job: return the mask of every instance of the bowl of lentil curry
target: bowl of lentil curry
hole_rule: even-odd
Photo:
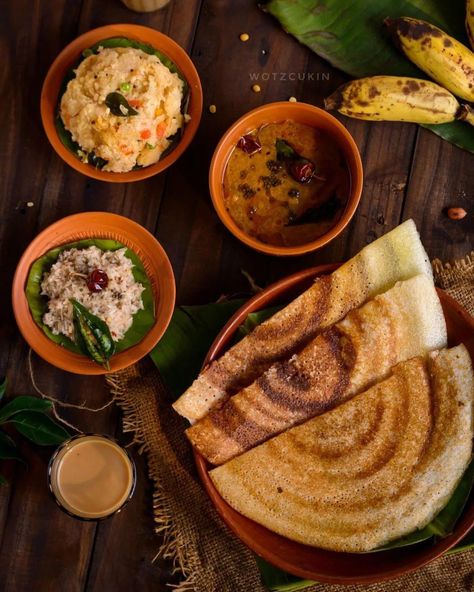
[[[353,217],[361,197],[363,173],[359,152],[353,138],[342,124],[330,114],[314,106],[303,103],[278,102],[262,106],[247,113],[232,125],[223,136],[216,149],[211,163],[209,179],[211,197],[217,213],[224,225],[243,243],[261,252],[274,255],[299,255],[322,247],[340,234]]]

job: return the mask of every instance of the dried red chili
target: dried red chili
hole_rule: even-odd
[[[261,151],[261,145],[255,137],[249,134],[248,134],[241,137],[237,143],[237,147],[239,148],[247,154],[251,155]]]
[[[309,161],[302,160],[291,163],[290,167],[290,173],[295,180],[301,183],[308,183],[312,180],[315,171],[315,167],[313,163]]]
[[[94,269],[89,275],[86,281],[89,292],[96,293],[100,292],[107,287],[108,283],[108,277],[105,271],[98,269]]]

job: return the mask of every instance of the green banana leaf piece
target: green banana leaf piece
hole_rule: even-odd
[[[423,19],[439,27],[465,44],[469,46],[464,26],[465,12],[465,3],[442,0],[356,0],[350,2],[343,0],[268,0],[261,5],[264,10],[278,19],[285,30],[326,60],[331,64],[355,78],[377,75],[395,75],[427,78],[427,76],[409,61],[394,45],[383,25],[383,20],[388,16],[395,18],[405,16]],[[464,149],[474,153],[474,128],[467,123],[457,121],[452,123],[424,126],[443,138]]]
[[[54,335],[50,329],[43,323],[43,316],[47,309],[47,299],[41,295],[41,282],[44,275],[58,259],[60,253],[66,249],[75,248],[84,249],[94,245],[102,250],[114,251],[125,247],[120,242],[109,239],[86,239],[58,247],[48,252],[33,263],[30,270],[25,290],[26,295],[30,310],[35,321],[49,338],[56,343],[76,353],[83,354],[74,342],[64,335]],[[122,339],[116,343],[116,354],[138,343],[146,335],[153,325],[155,320],[154,299],[151,285],[142,263],[137,255],[131,250],[127,248],[125,254],[132,262],[134,266],[132,272],[135,280],[143,285],[145,289],[142,293],[143,310],[138,311],[133,317],[133,323]]]
[[[181,306],[176,308],[173,314],[172,319],[164,335],[150,354],[153,361],[159,370],[163,380],[175,400],[188,388],[199,373],[207,353],[214,339],[230,317],[241,307],[246,300],[232,300],[219,303],[197,306]]]
[[[189,101],[190,91],[188,83],[174,62],[171,61],[165,54],[149,45],[135,40],[119,37],[115,37],[102,40],[98,42],[90,48],[84,50],[81,57],[73,68],[67,74],[64,79],[59,92],[58,99],[57,111],[55,119],[55,125],[58,136],[65,147],[81,160],[100,170],[108,162],[92,153],[85,154],[78,143],[74,141],[70,132],[66,129],[62,120],[59,114],[59,104],[69,82],[75,78],[75,70],[83,59],[98,52],[99,47],[106,48],[114,48],[118,47],[139,49],[150,55],[156,55],[160,60],[172,73],[176,73],[184,82],[183,93],[183,98],[181,106],[181,112],[186,114]],[[160,161],[175,148],[182,135],[182,129],[169,139],[171,143],[161,156]],[[141,168],[138,164],[133,169]]]
[[[278,592],[296,592],[307,588],[314,585],[314,581],[298,578],[298,577],[280,570],[256,555],[255,559],[261,574],[262,581],[268,590]]]

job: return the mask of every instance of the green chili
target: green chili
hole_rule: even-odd
[[[120,84],[120,90],[123,92],[129,92],[131,88],[131,84],[129,82],[125,82]]]
[[[109,365],[108,361],[115,351],[115,343],[112,338],[110,331],[106,323],[101,319],[93,314],[76,300],[71,299],[73,310],[73,318],[75,330],[75,341],[83,353],[92,359],[97,363],[104,366],[109,370]]]

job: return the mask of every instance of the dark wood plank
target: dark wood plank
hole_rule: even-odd
[[[414,156],[413,167],[403,213],[404,218],[413,217],[420,230],[424,244],[431,259],[438,258],[445,261],[463,257],[474,248],[473,201],[474,194],[473,155],[466,152],[442,140],[427,130],[420,130],[419,138]],[[462,207],[469,213],[462,221],[451,220],[447,215],[448,207]]]

